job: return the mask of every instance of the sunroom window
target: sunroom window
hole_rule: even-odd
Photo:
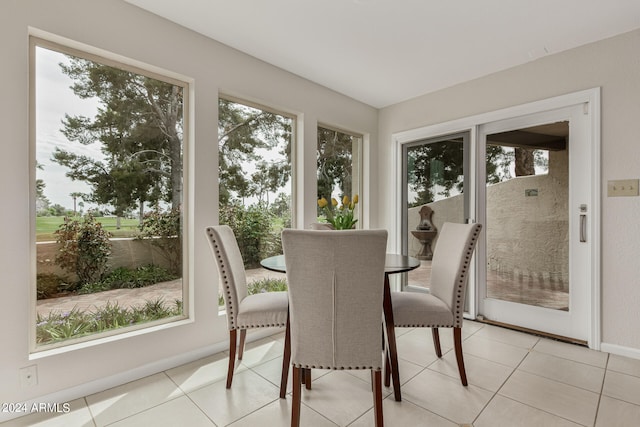
[[[250,294],[262,292],[287,290],[284,275],[269,273],[260,267],[260,260],[270,256],[282,253],[280,234],[282,229],[292,226],[292,158],[294,118],[290,116],[266,107],[228,97],[220,97],[219,102],[218,142],[219,146],[219,201],[220,223],[229,225],[233,229],[244,261]],[[224,306],[223,298],[219,296],[219,305]]]
[[[40,350],[186,318],[185,233],[185,152],[187,83],[160,74],[34,38],[31,43],[32,71],[32,132],[33,244],[35,256],[34,329],[34,347]]]

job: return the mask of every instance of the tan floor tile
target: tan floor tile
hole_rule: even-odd
[[[250,370],[246,370],[235,375],[231,389],[226,389],[226,383],[221,381],[199,389],[188,394],[191,400],[218,426],[224,426],[247,415],[279,398],[279,388],[269,382]]]
[[[345,426],[357,419],[373,407],[373,394],[370,384],[343,371],[333,371],[314,381],[312,390],[302,390],[302,402],[314,410],[340,426]]]
[[[460,380],[426,369],[402,387],[402,393],[403,401],[406,400],[426,409],[440,416],[459,424],[466,423],[472,423],[494,394],[473,385],[465,387],[461,385]]]
[[[473,427],[580,427],[580,425],[565,419],[532,407],[498,395],[493,398],[474,423]]]
[[[595,427],[624,427],[635,426],[640,423],[640,406],[614,399],[607,396],[602,396],[598,412]]]
[[[215,425],[187,396],[183,396],[147,410],[115,423],[109,425],[109,427],[137,427],[142,426],[165,427],[185,426],[194,427],[215,427]]]
[[[284,341],[275,340],[270,337],[266,337],[246,344],[241,364],[247,367],[252,367],[282,356],[284,351]]]
[[[417,365],[425,367],[437,360],[433,343],[431,332],[429,328],[417,328],[409,332],[398,337],[397,344],[398,357]],[[441,344],[443,353],[451,348],[441,337]]]
[[[383,401],[383,417],[385,427],[429,426],[430,427],[458,427],[458,424],[452,422],[408,401],[396,402],[392,396]],[[373,418],[373,408],[353,423],[348,427],[371,427]]]
[[[602,394],[611,397],[631,403],[636,405],[640,405],[640,377],[633,376],[611,371],[607,371],[605,378]]]
[[[123,419],[183,395],[185,394],[169,379],[165,373],[160,373],[98,393],[86,397],[91,412],[97,425],[100,427]]]
[[[226,381],[228,366],[228,355],[220,352],[215,355],[192,362],[166,371],[167,375],[186,393],[192,392],[197,389],[214,383],[220,381]],[[248,368],[236,362],[236,367],[234,375]]]
[[[542,337],[533,349],[536,351],[553,355],[557,357],[563,358],[595,366],[602,368],[606,367],[608,357],[608,353],[606,353],[594,350],[581,346],[543,338]]]
[[[518,369],[523,371],[591,391],[596,393],[600,393],[603,383],[605,370],[597,367],[533,351],[529,353]]]
[[[518,347],[529,349],[533,348],[540,338],[533,335],[511,330],[504,328],[490,325],[486,325],[485,327],[477,331],[473,336],[481,337],[504,343]]]
[[[596,411],[599,398],[599,394],[524,372],[517,369],[501,389],[498,394],[583,425],[592,425],[595,419]]]
[[[512,373],[514,369],[510,367],[468,354],[464,354],[464,360],[468,383],[475,385],[489,391],[497,391]],[[442,357],[427,368],[436,371],[458,380],[460,379],[455,353],[450,351]]]
[[[291,396],[286,399],[279,399],[265,406],[229,425],[229,427],[253,427],[257,426],[272,427],[289,427],[291,422]],[[337,427],[337,425],[302,403],[300,419],[302,426],[325,427]]]
[[[514,346],[500,342],[481,337],[474,335],[463,341],[462,345],[464,354],[469,354],[511,367],[515,368],[524,358],[528,354],[528,350],[523,348]]]

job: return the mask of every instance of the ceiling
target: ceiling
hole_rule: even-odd
[[[377,108],[383,107],[595,41],[640,28],[640,0],[335,0],[124,0],[130,3],[262,60]]]

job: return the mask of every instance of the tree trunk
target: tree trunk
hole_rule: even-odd
[[[515,176],[524,176],[535,175],[534,149],[515,148]]]

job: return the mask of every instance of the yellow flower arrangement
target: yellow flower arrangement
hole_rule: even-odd
[[[353,199],[351,200],[345,195],[342,200],[342,205],[338,206],[339,202],[334,198],[331,199],[331,207],[325,197],[320,198],[317,202],[319,207],[324,211],[328,223],[330,223],[336,230],[353,229],[358,220],[354,218],[354,210],[359,200],[358,195],[354,195]]]

